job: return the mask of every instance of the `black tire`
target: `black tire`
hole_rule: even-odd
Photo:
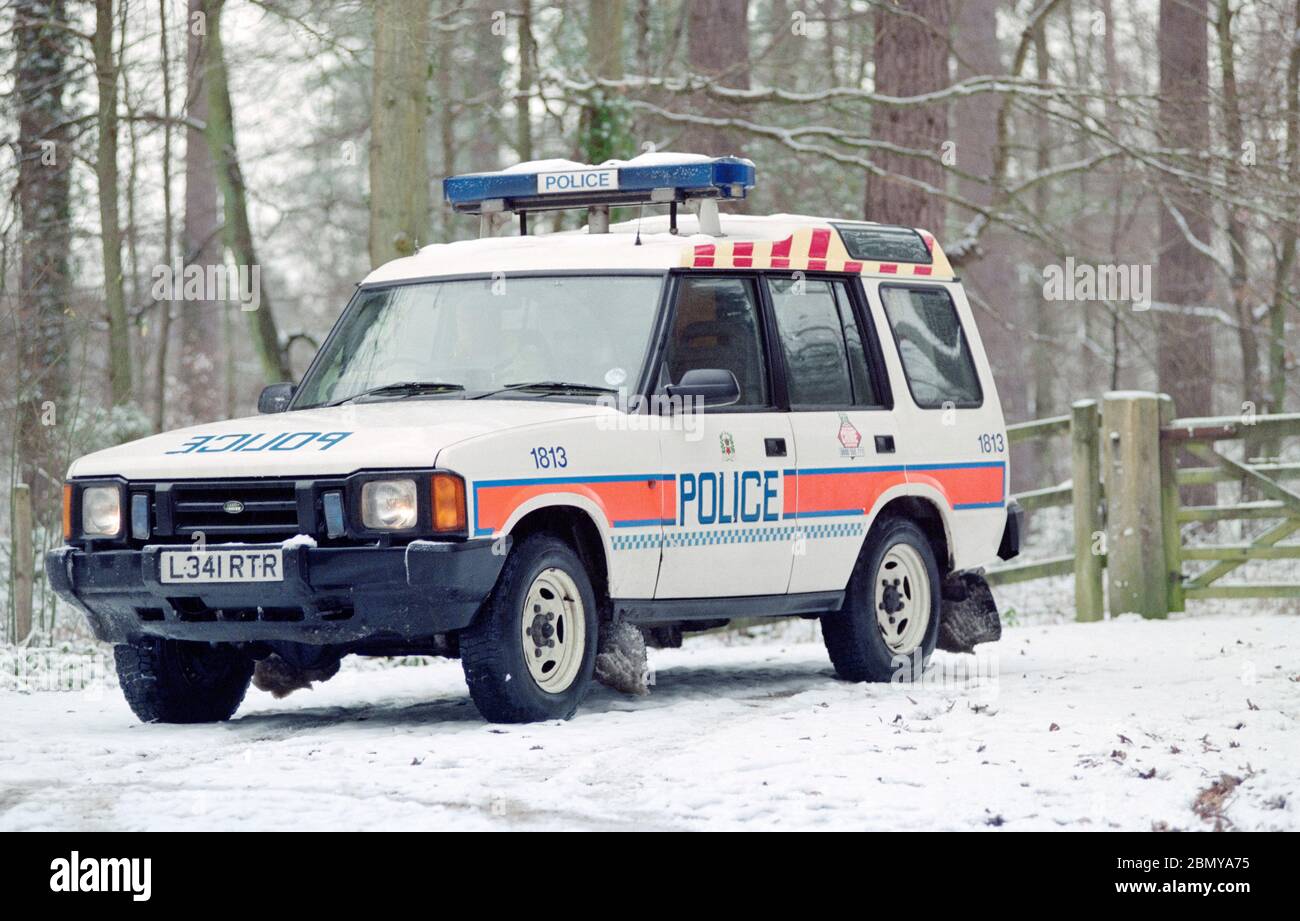
[[[143,637],[133,643],[114,646],[115,663],[122,691],[131,709],[141,721],[167,723],[199,723],[224,721],[232,716],[244,698],[253,674],[253,661],[232,647]]]
[[[459,646],[464,675],[474,703],[485,719],[498,723],[517,723],[570,718],[590,689],[597,649],[598,625],[596,598],[583,563],[569,544],[549,534],[539,533],[526,538],[514,545],[493,590],[471,626],[460,633]],[[549,569],[559,569],[573,582],[582,605],[583,622],[582,643],[575,676],[565,689],[553,692],[544,689],[530,671],[525,656],[537,650],[524,648],[524,606],[535,580]]]
[[[941,605],[939,569],[930,542],[917,525],[905,519],[891,517],[878,522],[873,528],[851,577],[843,606],[840,611],[825,614],[821,617],[823,638],[836,674],[844,680],[882,682],[893,680],[897,674],[906,679],[920,674],[935,648],[939,629]],[[929,620],[920,642],[909,653],[895,652],[887,644],[875,612],[875,588],[882,577],[881,566],[891,548],[900,543],[910,546],[920,557],[929,580]]]

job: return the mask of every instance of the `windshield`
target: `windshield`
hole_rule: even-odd
[[[636,386],[659,300],[662,276],[550,276],[446,281],[363,290],[299,388],[293,409],[303,409],[365,395],[365,399],[396,399],[418,394],[455,394],[494,391],[520,384],[552,381],[598,389]],[[526,390],[504,390],[509,396],[538,395]]]

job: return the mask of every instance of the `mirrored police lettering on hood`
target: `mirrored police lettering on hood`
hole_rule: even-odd
[[[321,451],[328,450],[349,436],[351,432],[283,432],[279,433],[231,433],[215,435],[194,435],[178,448],[163,453],[170,454],[245,452],[276,451],[295,451],[311,447]]]

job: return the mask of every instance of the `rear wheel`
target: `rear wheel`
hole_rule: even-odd
[[[901,672],[906,678],[920,673],[936,645],[940,613],[939,572],[931,544],[917,525],[905,519],[889,518],[876,525],[853,573],[842,610],[822,615],[823,638],[837,675],[851,681],[888,681]]]
[[[253,661],[233,647],[153,638],[142,638],[134,643],[114,646],[114,658],[121,688],[132,711],[144,722],[180,723],[216,722],[230,719],[243,700],[253,673]]]
[[[493,722],[526,722],[571,717],[589,689],[594,668],[598,632],[597,607],[592,586],[580,558],[566,542],[547,534],[535,534],[518,543],[512,550],[493,591],[474,623],[460,635],[460,653],[466,680],[474,702],[484,717]]]

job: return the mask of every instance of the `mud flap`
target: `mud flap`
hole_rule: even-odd
[[[324,682],[335,676],[340,668],[340,659],[336,656],[323,656],[320,661],[306,664],[281,657],[277,652],[256,662],[252,681],[254,688],[271,694],[275,699],[281,699],[298,690],[311,689],[314,683]]]
[[[995,601],[987,583],[980,571],[966,571],[950,574],[942,586],[941,617],[937,642],[938,648],[949,652],[970,653],[977,644],[998,641],[1001,636],[1001,624]]]
[[[646,639],[637,627],[624,621],[603,624],[600,633],[598,651],[595,661],[594,677],[600,683],[617,691],[638,696],[649,695],[649,673],[647,661]]]

